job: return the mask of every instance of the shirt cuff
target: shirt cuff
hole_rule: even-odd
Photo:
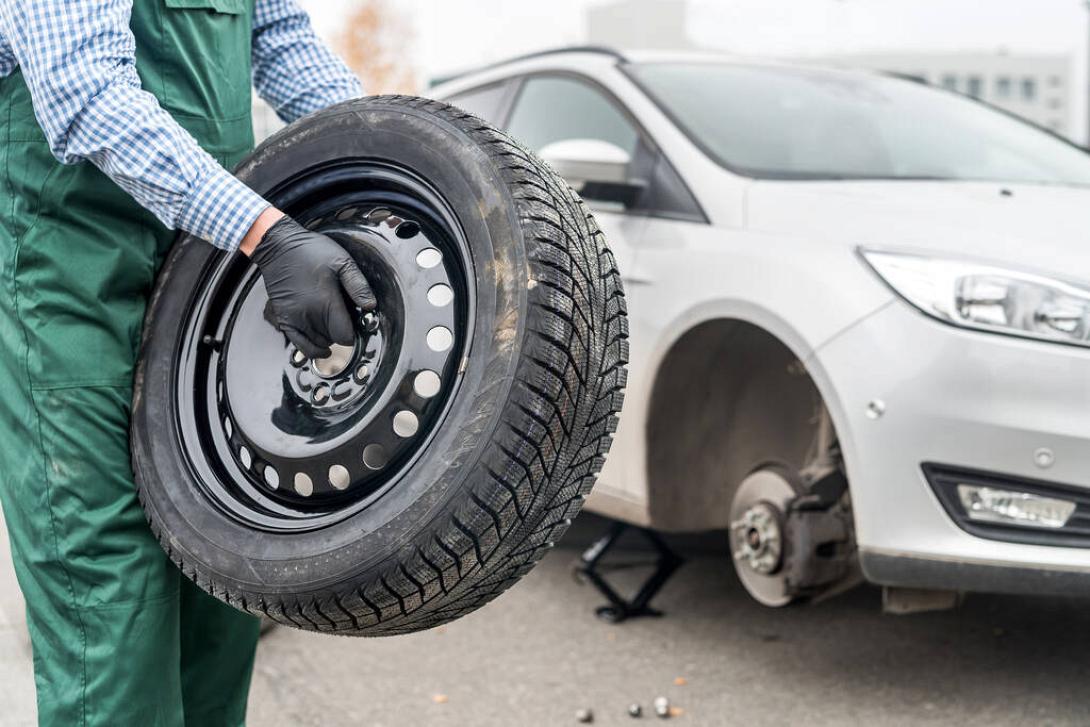
[[[215,164],[210,171],[195,184],[176,225],[189,233],[208,241],[216,247],[232,252],[237,249],[241,241],[261,213],[270,206],[268,202],[224,169]]]

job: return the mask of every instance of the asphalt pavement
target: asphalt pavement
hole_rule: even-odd
[[[591,709],[595,725],[660,724],[652,705],[656,697],[668,697],[674,713],[669,722],[684,725],[1090,725],[1090,602],[1055,598],[971,595],[957,611],[907,616],[882,616],[879,590],[865,587],[818,605],[772,610],[751,603],[734,577],[718,535],[674,540],[688,560],[655,602],[666,615],[612,626],[593,616],[601,596],[572,579],[571,566],[578,553],[605,524],[585,515],[557,550],[517,586],[485,608],[451,625],[416,635],[375,640],[319,636],[278,627],[261,642],[250,706],[250,726],[284,727],[359,725],[462,727],[577,725],[577,710]],[[34,717],[31,667],[4,552],[0,554],[0,726],[32,725]],[[626,713],[630,704],[642,704],[643,716],[636,720]],[[631,582],[640,575],[634,570],[616,574],[620,583]],[[621,554],[639,560],[639,552]]]

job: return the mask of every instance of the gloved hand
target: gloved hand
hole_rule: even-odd
[[[331,343],[350,345],[355,341],[354,312],[350,310],[348,299],[365,312],[375,309],[377,301],[367,280],[351,256],[339,245],[327,236],[307,230],[285,215],[267,230],[251,253],[251,258],[258,267],[264,281],[269,300],[266,318],[310,359],[329,356]]]

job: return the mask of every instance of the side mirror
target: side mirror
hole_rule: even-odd
[[[580,194],[587,199],[619,203],[625,206],[633,205],[646,185],[643,181],[631,178],[631,157],[627,152],[612,143],[591,139],[568,139],[548,144],[540,150],[539,155],[546,162]]]

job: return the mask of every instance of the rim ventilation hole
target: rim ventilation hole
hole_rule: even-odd
[[[371,211],[368,216],[368,220],[374,224],[378,224],[392,215],[390,210],[383,208],[378,208]]]
[[[263,476],[265,481],[271,488],[276,489],[279,487],[279,475],[276,469],[270,465],[266,465],[263,472]]]
[[[341,221],[345,221],[350,219],[356,215],[357,209],[354,207],[349,207],[339,212],[335,217],[336,220]]]
[[[431,398],[439,393],[441,386],[441,380],[439,376],[436,372],[429,370],[425,370],[418,373],[414,378],[413,387],[416,394],[423,398]]]
[[[415,222],[407,220],[397,226],[395,232],[396,236],[402,239],[409,239],[416,236],[420,231],[420,225]]]
[[[454,298],[453,290],[448,286],[444,284],[437,284],[429,289],[427,293],[427,297],[430,304],[436,307],[443,307],[450,304]]]
[[[433,268],[440,264],[442,260],[442,254],[437,248],[425,248],[418,253],[416,259],[417,264],[422,268],[427,269]]]
[[[247,447],[241,446],[239,452],[239,459],[244,469],[250,469],[252,462],[252,457]]]
[[[376,470],[380,469],[385,466],[388,460],[385,448],[380,444],[369,444],[364,448],[363,455],[363,462],[369,469]]]
[[[230,418],[224,418],[224,427],[227,437],[229,438],[233,437],[233,425]]]
[[[403,410],[396,413],[393,418],[393,429],[396,435],[402,438],[409,438],[416,434],[419,428],[419,421],[416,415],[412,411]]]
[[[448,350],[453,345],[453,333],[448,329],[441,326],[437,326],[428,331],[426,338],[427,344],[432,351],[441,352]]]
[[[311,479],[307,474],[301,472],[295,474],[294,481],[294,487],[297,493],[305,497],[309,497],[313,492],[313,483]]]
[[[350,483],[350,474],[347,468],[339,464],[335,464],[330,467],[328,473],[328,478],[331,485],[338,490],[346,490]]]

